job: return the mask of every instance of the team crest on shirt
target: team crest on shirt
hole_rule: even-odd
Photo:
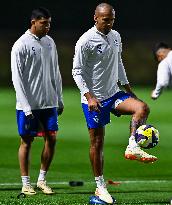
[[[115,38],[114,42],[116,46],[119,46],[119,44],[117,40]]]
[[[34,55],[36,55],[36,52],[35,47],[32,47],[32,52],[33,50]]]
[[[97,46],[97,53],[99,54],[103,52],[102,50],[102,46],[103,45],[99,44]]]
[[[99,123],[99,119],[98,116],[96,116],[92,119],[97,123]]]
[[[51,48],[52,48],[52,47],[50,43],[48,43],[48,47]]]

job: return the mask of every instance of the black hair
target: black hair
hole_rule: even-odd
[[[31,16],[31,20],[36,19],[38,20],[42,18],[46,18],[47,19],[51,17],[51,14],[49,10],[43,7],[41,7],[34,9],[32,12]]]
[[[152,48],[153,52],[153,53],[155,60],[157,60],[157,56],[156,55],[157,51],[161,48],[170,49],[170,47],[168,46],[169,45],[163,42],[159,42],[155,44],[153,50]]]

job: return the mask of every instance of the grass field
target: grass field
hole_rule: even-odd
[[[95,190],[94,178],[91,171],[88,152],[89,148],[89,142],[86,125],[80,105],[80,97],[78,89],[66,89],[64,91],[64,96],[65,110],[62,116],[59,117],[59,127],[60,127],[56,149],[56,153],[50,170],[47,176],[47,180],[55,190],[56,194],[49,196],[43,195],[39,190],[37,195],[23,199],[17,199],[17,195],[21,192],[21,182],[17,154],[20,141],[17,130],[15,115],[15,94],[13,90],[0,90],[0,183],[0,205],[11,205],[15,204],[30,205],[84,205],[88,204],[89,196],[93,195]],[[160,98],[156,101],[151,101],[150,96],[151,88],[143,88],[134,89],[137,95],[149,104],[151,111],[148,122],[158,128],[160,133],[160,142],[156,147],[148,152],[160,158],[155,164],[144,164],[133,161],[128,161],[124,159],[124,152],[128,142],[130,116],[123,116],[120,118],[111,117],[112,122],[106,128],[106,133],[104,151],[105,164],[104,165],[104,175],[106,180],[121,181],[120,186],[108,185],[109,192],[117,199],[117,204],[169,204],[172,197],[172,156],[171,152],[172,148],[172,110],[171,106],[172,98],[171,91],[166,90]],[[31,171],[30,169],[31,180],[34,186],[37,179],[40,163],[40,158],[43,142],[43,138],[36,138],[33,144],[31,156]],[[84,186],[78,187],[73,187],[69,186],[68,181],[84,181]]]

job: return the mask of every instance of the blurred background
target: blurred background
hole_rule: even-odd
[[[49,35],[53,37],[57,45],[59,56],[59,62],[63,80],[63,86],[75,86],[71,73],[72,65],[72,60],[74,52],[74,46],[80,35],[94,25],[93,16],[96,5],[102,2],[110,3],[114,8],[116,12],[116,19],[114,25],[114,29],[118,31],[121,35],[123,46],[123,60],[129,80],[132,86],[139,85],[148,85],[154,86],[156,79],[156,73],[157,65],[152,54],[152,48],[156,42],[164,41],[172,45],[171,11],[172,5],[172,1],[168,0],[161,1],[159,0],[145,0],[141,1],[137,0],[111,0],[107,1],[89,0],[82,1],[76,0],[71,1],[57,0],[59,1],[51,0],[33,0],[27,1],[23,0],[11,1],[13,0],[4,2],[4,6],[1,7],[0,18],[0,87],[8,87],[12,86],[10,65],[10,54],[12,45],[30,26],[30,17],[32,9],[41,6],[43,6],[49,9],[52,15],[52,23]]]

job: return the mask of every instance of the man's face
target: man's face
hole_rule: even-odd
[[[105,8],[101,10],[95,14],[94,19],[95,20],[97,29],[101,32],[105,34],[108,34],[111,29],[112,29],[115,17],[115,12],[113,9],[112,11],[108,9]]]
[[[159,63],[160,62],[165,58],[166,58],[169,51],[169,49],[165,48],[161,48],[157,50],[159,51],[156,52],[156,56]]]
[[[34,27],[35,33],[35,35],[39,36],[37,37],[42,37],[44,36],[49,32],[50,28],[51,18],[42,18],[38,20],[36,19],[32,20],[32,27]]]

